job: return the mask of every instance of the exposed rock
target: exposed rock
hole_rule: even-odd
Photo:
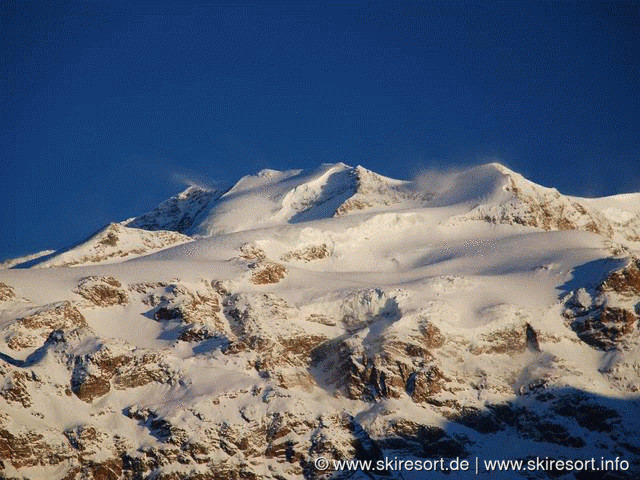
[[[527,347],[530,351],[539,352],[541,351],[538,340],[538,336],[537,333],[529,323],[527,323],[525,332],[526,338],[526,343]]]
[[[8,285],[2,282],[0,282],[0,303],[5,302],[11,300],[16,297],[15,296],[14,289]]]
[[[476,344],[471,346],[471,352],[476,355],[497,353],[500,354],[518,354],[524,352],[528,345],[527,328],[528,324],[522,326],[500,329],[480,336],[479,340]]]
[[[220,295],[208,282],[203,282],[194,289],[177,283],[173,283],[162,287],[159,293],[151,293],[146,300],[147,304],[154,307],[152,316],[158,321],[179,320],[187,325],[187,329],[181,333],[186,337],[193,335],[210,338],[214,336],[225,336],[228,328],[221,315]]]
[[[583,438],[572,436],[569,429],[565,426],[558,423],[549,422],[527,408],[518,406],[511,403],[488,405],[486,412],[475,409],[462,409],[461,413],[453,418],[458,422],[483,433],[491,433],[508,427],[514,429],[525,438],[562,445],[575,448],[583,447],[585,443]]]
[[[603,350],[610,350],[618,347],[623,340],[630,334],[635,331],[638,322],[638,318],[634,313],[622,308],[610,307],[600,308],[595,314],[576,318],[571,323],[571,327],[585,343]]]
[[[25,408],[30,407],[32,403],[30,395],[27,386],[29,382],[37,381],[37,377],[33,372],[29,372],[16,369],[9,369],[9,367],[0,365],[0,375],[4,376],[0,378],[0,397],[4,398],[7,402],[20,404]]]
[[[312,245],[288,252],[281,256],[281,260],[287,262],[293,260],[308,262],[321,259],[328,257],[330,253],[326,244],[322,244],[318,245]]]
[[[191,241],[190,237],[174,231],[155,230],[151,231],[128,227],[120,223],[112,223],[107,226],[83,242],[67,250],[60,251],[36,261],[37,267],[68,266],[112,262],[117,260],[134,258],[146,254],[174,245]]]
[[[494,166],[491,178],[467,184],[464,192],[447,192],[430,212],[420,211],[430,197],[410,183],[385,179],[363,169],[337,165],[318,181],[296,172],[269,172],[247,179],[229,198],[254,189],[267,192],[276,216],[255,220],[265,229],[226,235],[223,228],[234,225],[235,209],[213,209],[205,229],[192,230],[209,197],[191,190],[153,213],[128,222],[149,232],[114,223],[77,248],[56,256],[54,265],[118,261],[191,239],[159,228],[218,235],[159,255],[151,262],[44,272],[4,272],[30,291],[42,280],[53,287],[35,298],[61,291],[70,279],[100,271],[100,276],[84,277],[76,289],[77,303],[63,302],[36,307],[29,301],[6,301],[0,310],[0,477],[78,480],[223,480],[314,480],[393,477],[398,471],[333,472],[317,470],[314,460],[447,459],[489,455],[508,443],[511,454],[526,447],[525,459],[558,451],[560,457],[579,458],[582,451],[629,460],[631,468],[615,477],[635,480],[640,469],[639,421],[634,417],[640,385],[640,304],[640,262],[636,257],[596,286],[577,283],[616,263],[596,260],[559,288],[576,288],[558,305],[551,287],[581,258],[609,254],[622,233],[616,231],[609,243],[591,234],[546,234],[542,230],[577,229],[608,236],[616,222],[635,222],[625,197],[582,202],[530,185]],[[532,226],[539,231],[478,223],[451,229],[445,215],[470,209],[473,216],[492,222]],[[305,281],[304,267],[286,282],[287,268],[268,257],[275,251],[283,262],[315,262]],[[566,472],[512,472],[514,478],[563,476]],[[303,225],[298,224],[333,214],[353,217]],[[344,256],[344,268],[333,260],[317,271],[334,250]],[[505,252],[466,251],[484,243]],[[592,205],[611,205],[613,221]],[[166,257],[171,257],[154,281],[149,276]],[[277,230],[265,225],[281,221],[289,224]],[[576,472],[588,479],[602,472]],[[80,313],[85,307],[94,332]],[[500,268],[489,263],[500,253]],[[563,243],[546,250],[546,241]],[[618,250],[630,256],[633,245]],[[379,239],[397,235],[388,245]],[[116,307],[99,313],[93,307]],[[591,352],[589,344],[606,352]],[[523,251],[508,252],[514,244]]]
[[[27,315],[7,324],[2,330],[8,347],[15,350],[30,348],[41,345],[43,340],[47,338],[54,330],[71,330],[88,326],[84,317],[72,303],[64,301],[43,306],[36,309]]]
[[[420,325],[420,330],[423,336],[424,340],[424,346],[429,349],[433,349],[438,348],[443,346],[445,342],[445,337],[437,327],[430,322],[426,322],[422,321]]]
[[[603,405],[594,403],[584,396],[575,395],[573,396],[563,396],[554,402],[553,410],[561,416],[573,418],[581,427],[591,431],[604,432],[611,432],[621,422],[621,418],[618,412]]]
[[[169,230],[184,233],[192,226],[195,220],[205,208],[209,205],[211,201],[218,197],[221,193],[209,189],[196,186],[191,186],[179,194],[174,196],[160,204],[154,210],[133,219],[127,222],[127,226],[147,230],[157,231],[158,230]]]
[[[512,174],[506,174],[507,182],[504,189],[513,196],[496,204],[477,206],[466,216],[491,223],[506,224],[516,224],[538,228],[545,230],[580,230],[592,232],[608,237],[613,237],[614,231],[609,220],[599,211],[561,195],[558,191],[537,186],[523,179],[518,179]]]
[[[120,390],[141,386],[153,382],[172,384],[177,383],[180,379],[180,374],[164,362],[160,354],[146,351],[116,348],[104,344],[94,353],[74,357],[71,381],[71,390],[77,397],[86,402],[91,403],[94,399],[104,396],[113,388]]]
[[[393,339],[381,342],[379,353],[368,354],[357,336],[331,340],[313,349],[312,362],[320,371],[328,373],[325,380],[334,385],[349,398],[370,401],[381,398],[397,398],[407,394],[416,402],[428,401],[435,394],[440,392],[446,379],[433,359],[428,350],[420,346],[419,339],[415,339],[416,343],[410,342],[403,342]]]
[[[128,303],[128,296],[120,281],[111,276],[101,276],[103,277],[90,276],[82,279],[75,291],[84,298],[96,306],[105,307],[115,305],[123,305]]]
[[[26,431],[19,433],[12,433],[5,429],[0,427],[0,459],[17,469],[36,466],[48,466],[59,465],[71,458],[73,454],[68,446],[61,439],[59,443],[49,443],[43,434],[30,431]]]
[[[640,297],[640,258],[632,258],[629,262],[627,266],[619,270],[612,272],[604,282],[600,285],[600,291],[606,293],[611,291],[626,297]]]
[[[271,262],[264,262],[258,266],[252,273],[251,278],[252,283],[259,285],[274,284],[279,282],[286,277],[287,269],[283,265]]]
[[[377,207],[386,207],[404,202],[422,204],[433,198],[433,194],[430,192],[418,190],[411,187],[409,182],[400,181],[384,177],[361,166],[356,166],[351,173],[355,181],[356,189],[355,193],[345,200],[334,212],[334,216],[342,216],[350,213],[372,208]]]
[[[640,303],[633,304],[640,296],[640,260],[632,258],[630,262],[624,267],[611,273],[597,288],[590,293],[583,289],[572,292],[565,300],[565,307],[564,315],[569,320],[571,328],[575,331],[581,340],[594,347],[603,350],[611,350],[621,348],[626,344],[637,329],[639,320],[638,313]]]
[[[266,259],[266,255],[263,249],[253,244],[249,243],[245,243],[240,246],[240,258],[250,261],[261,261]]]
[[[392,421],[389,426],[390,435],[380,442],[381,446],[395,451],[399,451],[422,458],[465,458],[468,454],[467,447],[469,440],[461,435],[453,437],[448,434],[440,427],[420,424],[413,421],[401,419]]]
[[[179,340],[187,342],[197,342],[214,338],[218,337],[219,332],[212,330],[209,326],[205,325],[197,325],[193,324],[187,326],[180,334],[178,338]]]
[[[45,338],[53,330],[62,329],[60,330],[82,327],[87,325],[86,321],[77,308],[67,301],[47,305],[28,316],[18,319],[18,324],[25,328],[33,330],[46,330]]]

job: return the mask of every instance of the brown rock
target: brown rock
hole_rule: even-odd
[[[113,277],[109,276],[91,276],[82,279],[79,284],[75,292],[96,306],[105,307],[115,305],[123,305],[128,303],[128,296],[126,292],[119,281]]]
[[[35,381],[34,375],[28,373],[24,371],[14,370],[4,376],[4,387],[0,391],[0,397],[4,398],[7,402],[20,404],[27,409],[32,403],[27,387],[28,382]]]
[[[11,300],[15,297],[15,293],[12,287],[9,286],[2,282],[0,282],[0,303],[5,302]]]
[[[634,313],[622,308],[612,307],[603,307],[592,314],[577,318],[571,322],[571,326],[583,342],[602,350],[610,350],[617,347],[624,339],[634,331],[638,322],[638,318]]]
[[[527,347],[526,325],[521,327],[509,328],[494,331],[488,334],[485,334],[480,337],[480,343],[475,345],[471,346],[470,350],[473,354],[477,355],[489,353],[508,354],[518,354],[524,352]]]
[[[279,282],[286,277],[287,268],[280,264],[269,262],[265,262],[258,267],[252,274],[251,279],[252,283],[257,285],[274,284]]]
[[[296,250],[291,251],[283,255],[281,258],[284,261],[298,260],[308,262],[325,258],[329,256],[329,251],[326,244],[319,245],[313,245],[309,246]]]

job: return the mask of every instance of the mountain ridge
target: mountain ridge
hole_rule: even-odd
[[[566,196],[554,189],[538,185],[501,164],[494,162],[443,175],[435,174],[437,178],[408,181],[384,177],[361,166],[352,167],[343,163],[325,164],[309,173],[299,169],[283,171],[265,169],[254,175],[244,176],[228,189],[215,190],[199,186],[192,186],[164,201],[147,213],[116,223],[131,235],[138,230],[157,232],[171,231],[198,238],[287,224],[332,218],[336,216],[380,212],[391,209],[439,208],[448,207],[459,210],[450,215],[450,222],[479,220],[494,223],[511,223],[548,230],[568,230],[573,229],[593,231],[623,245],[640,245],[640,194],[626,194],[595,199]],[[64,249],[39,259],[33,259],[24,265],[52,265],[66,260],[55,258],[70,249]],[[127,259],[159,249],[138,246],[124,248],[120,258]],[[150,244],[151,235],[140,232],[137,244]],[[25,263],[8,260],[2,264],[7,268]],[[100,262],[100,255],[96,254],[89,261]],[[169,233],[156,233],[156,237],[168,237]],[[116,254],[109,254],[110,261],[115,261]],[[156,240],[156,244],[162,246],[163,240]]]

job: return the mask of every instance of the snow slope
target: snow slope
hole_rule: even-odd
[[[485,459],[544,457],[625,459],[630,467],[610,478],[637,478],[640,471],[640,374],[640,261],[638,257],[639,193],[593,200],[574,198],[535,184],[497,163],[432,178],[400,182],[362,168],[334,163],[311,172],[266,170],[241,179],[229,191],[216,193],[192,187],[144,215],[110,226],[77,246],[21,268],[0,269],[0,471],[6,478],[199,478],[346,478],[347,473],[318,471],[314,459],[448,458]],[[568,472],[480,472],[458,477],[431,471],[429,478],[576,478]],[[356,473],[356,478],[424,478],[413,471]]]

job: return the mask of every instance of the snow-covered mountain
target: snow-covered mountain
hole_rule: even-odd
[[[640,474],[640,332],[640,193],[593,199],[565,196],[495,163],[446,174],[432,173],[411,181],[392,180],[360,167],[332,163],[310,172],[265,170],[243,178],[225,192],[191,187],[143,215],[113,224],[72,247],[5,262],[0,272],[0,477],[5,478],[92,479],[350,478],[424,478],[425,472],[398,471],[340,472],[317,469],[316,458],[366,460],[463,458],[480,465],[478,472],[429,472],[429,478],[637,478]],[[483,460],[532,458],[623,459],[629,468],[606,472],[485,471]]]

